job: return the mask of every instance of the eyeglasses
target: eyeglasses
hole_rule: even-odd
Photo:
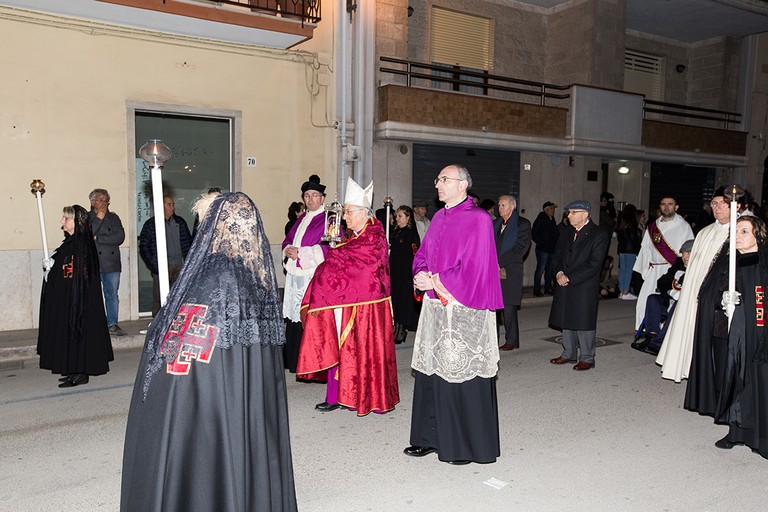
[[[439,177],[434,180],[434,184],[436,185],[440,182],[444,184],[449,180],[461,181],[465,181],[464,179],[460,178],[454,178],[443,176],[444,177]]]
[[[711,201],[710,206],[713,208],[724,207],[729,205],[730,204],[724,201]]]
[[[365,208],[345,208],[342,210],[342,214],[345,215],[350,215],[354,212],[362,210],[365,210]]]

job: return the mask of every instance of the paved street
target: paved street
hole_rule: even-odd
[[[598,336],[617,343],[598,347],[595,370],[579,372],[549,364],[547,359],[559,355],[559,346],[546,339],[558,334],[546,327],[550,299],[527,299],[520,314],[522,349],[502,353],[498,384],[502,455],[496,464],[453,466],[439,462],[433,454],[422,459],[407,458],[401,451],[408,443],[413,382],[409,367],[413,335],[397,349],[401,402],[393,413],[359,418],[349,411],[318,413],[312,407],[324,397],[323,385],[297,383],[288,375],[288,397],[297,499],[301,511],[539,511],[572,510],[609,511],[677,511],[764,510],[768,495],[768,461],[741,446],[725,452],[714,447],[714,442],[726,433],[726,427],[713,425],[711,419],[681,409],[685,386],[662,380],[652,357],[629,349],[635,303],[615,300],[601,303]],[[0,511],[118,511],[123,437],[129,399],[139,356],[138,348],[119,350],[109,375],[93,378],[88,385],[67,390],[57,388],[56,376],[37,368],[36,359],[25,359],[23,367],[0,370]],[[483,483],[492,477],[507,484],[499,490]]]

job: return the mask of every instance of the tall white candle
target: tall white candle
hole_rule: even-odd
[[[729,232],[729,270],[728,289],[732,297],[736,287],[736,246],[736,222],[738,205],[736,201],[736,187],[734,186],[731,190],[730,215]],[[729,328],[735,307],[730,304],[726,309],[726,313],[728,317],[728,322]]]
[[[156,165],[152,167],[151,176],[154,218],[156,237],[156,243],[158,267],[158,276],[161,306],[165,305],[169,291],[169,273],[167,255],[164,209],[164,201],[162,187],[162,172],[159,166]]]

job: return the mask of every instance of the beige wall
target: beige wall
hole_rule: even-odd
[[[0,205],[8,220],[0,226],[0,258],[21,273],[12,277],[3,271],[0,286],[40,289],[39,254],[40,234],[35,202],[28,186],[34,177],[46,182],[45,206],[48,245],[53,250],[62,240],[59,224],[61,206],[77,203],[87,206],[90,189],[104,186],[112,195],[112,209],[122,218],[128,232],[123,256],[135,255],[136,231],[132,189],[133,136],[128,111],[129,103],[167,105],[179,110],[225,110],[239,113],[242,124],[235,166],[243,190],[254,199],[264,219],[268,237],[274,245],[282,241],[288,203],[300,199],[299,185],[312,173],[316,173],[329,185],[328,194],[335,195],[336,158],[335,149],[333,75],[331,71],[333,3],[323,10],[327,20],[316,31],[317,39],[299,47],[308,49],[284,51],[179,38],[58,18],[55,25],[44,15],[23,21],[10,20],[0,7],[0,46],[7,49],[0,58],[4,74],[0,87],[0,137],[3,141],[0,168],[5,186]],[[36,297],[23,297],[11,324],[0,321],[0,330],[30,328],[35,321]],[[124,269],[120,296],[129,291],[130,269]],[[245,168],[245,156],[256,156],[259,167]]]

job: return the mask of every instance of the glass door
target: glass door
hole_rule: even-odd
[[[151,197],[150,168],[138,155],[138,150],[150,138],[162,139],[172,152],[172,157],[163,168],[163,193],[173,197],[175,204],[175,213],[185,219],[191,232],[194,224],[194,216],[191,212],[191,206],[200,194],[212,187],[219,187],[223,191],[230,191],[232,180],[232,119],[136,111],[135,115],[136,173],[136,209],[138,236],[145,222],[153,216]],[[152,311],[152,280],[150,272],[139,256],[138,261],[138,273],[139,311],[142,315]]]

